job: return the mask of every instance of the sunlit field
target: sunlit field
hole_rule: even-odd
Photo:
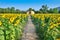
[[[26,14],[0,14],[0,40],[16,40],[21,39],[22,34],[25,23],[26,24],[28,17],[28,15]]]
[[[23,34],[24,28],[28,20],[28,16],[30,15],[33,23],[34,24],[36,29],[36,33],[38,36],[38,40],[60,40],[60,14],[9,14],[5,13],[7,14],[0,14],[0,40],[20,40]]]
[[[36,32],[39,37],[39,40],[60,40],[60,14],[35,14],[30,17],[32,17],[32,21],[35,25],[36,29]]]

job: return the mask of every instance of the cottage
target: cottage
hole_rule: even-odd
[[[34,11],[27,11],[27,14],[35,14]]]

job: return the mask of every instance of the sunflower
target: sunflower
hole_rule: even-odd
[[[58,39],[55,40],[60,40],[60,38]]]
[[[58,21],[60,21],[60,17],[58,17]]]
[[[11,17],[10,20],[11,23],[14,21],[15,17]]]
[[[0,25],[1,27],[2,23],[0,20]]]
[[[42,17],[41,20],[45,20],[45,17]]]
[[[56,24],[52,24],[50,27],[50,29],[54,29],[52,28],[59,26]]]
[[[14,25],[15,26],[16,26],[20,23],[20,19],[19,21],[18,19]]]

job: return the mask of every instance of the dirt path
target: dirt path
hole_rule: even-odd
[[[22,38],[22,40],[36,40],[37,36],[35,32],[35,28],[34,25],[31,20],[30,16],[29,16],[27,24],[25,28],[24,27],[24,32]]]

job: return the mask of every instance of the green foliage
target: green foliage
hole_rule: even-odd
[[[48,13],[53,13],[53,9],[51,7],[48,11]]]
[[[20,10],[18,9],[14,10],[16,9],[14,7],[8,8],[10,7],[6,8],[0,8],[0,13],[20,13]]]
[[[58,9],[56,8],[54,8],[53,11],[54,13],[58,13]]]
[[[47,5],[42,5],[42,8],[39,10],[43,13],[46,13],[48,9]]]
[[[60,38],[60,25],[57,26],[59,27],[55,27],[51,29],[49,28],[51,27],[50,24],[51,20],[52,21],[49,17],[45,17],[45,20],[44,21],[40,19],[36,18],[32,16],[32,20],[35,25],[36,29],[36,32],[39,38],[38,40],[55,40]],[[43,27],[42,25],[45,23],[45,25]],[[50,29],[50,30],[49,30],[49,29]]]
[[[21,14],[25,13],[26,15],[26,11],[34,11],[36,13],[60,13],[60,11],[56,8],[51,8],[49,9],[47,5],[43,5],[41,6],[43,7],[38,10],[32,9],[34,8],[28,8],[30,9],[23,11],[24,10],[15,9],[14,7],[8,8],[10,7],[6,8],[0,8],[0,13],[23,13]]]
[[[0,18],[1,23],[2,21],[2,26],[0,26],[0,40],[16,40],[21,39],[24,26],[26,24],[27,20],[27,18],[24,19],[22,17],[21,18],[22,19],[24,20],[20,20],[23,22],[21,22],[16,26],[13,25],[13,23],[9,23],[9,19],[5,18]],[[20,18],[16,18],[14,22],[19,19],[21,19]]]

